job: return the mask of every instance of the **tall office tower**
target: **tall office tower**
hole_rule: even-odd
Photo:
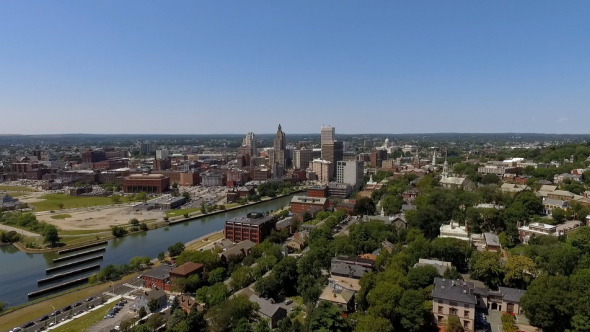
[[[309,162],[313,160],[312,151],[312,149],[309,149],[305,147],[302,147],[302,148],[294,150],[293,159],[293,164],[295,169],[299,169],[304,170],[308,168],[309,166]]]
[[[360,161],[337,161],[337,182],[339,183],[348,184],[352,186],[354,191],[358,188],[362,183],[364,176],[364,162]]]
[[[343,160],[343,142],[334,140],[335,132],[335,128],[330,126],[321,126],[321,159],[331,162],[331,167],[330,180],[334,179],[336,175],[336,166],[337,162]]]
[[[252,132],[248,132],[243,140],[242,145],[244,147],[250,147],[251,151],[250,156],[252,157],[256,157],[257,155],[257,151],[255,134]]]
[[[282,130],[280,123],[274,140],[273,149],[268,152],[270,153],[269,160],[269,164],[273,171],[273,177],[281,177],[285,169],[285,165],[286,161],[285,155],[286,145],[285,134]]]
[[[155,151],[155,146],[152,142],[146,141],[147,142],[142,142],[140,145],[140,152],[145,155],[149,155],[154,153]]]
[[[323,143],[328,143],[334,141],[335,132],[335,128],[330,126],[322,126],[321,129],[321,145],[325,144]]]
[[[325,160],[315,159],[310,162],[310,169],[317,175],[319,183],[327,184],[331,179],[331,175],[333,167],[332,168],[331,162]]]
[[[159,150],[156,150],[156,159],[160,160],[167,159],[169,156],[169,150],[163,149]]]

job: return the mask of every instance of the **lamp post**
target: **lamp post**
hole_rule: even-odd
[[[55,314],[54,317],[54,324],[57,324],[57,319],[56,308],[52,305],[50,303],[50,305],[53,309],[53,313]]]

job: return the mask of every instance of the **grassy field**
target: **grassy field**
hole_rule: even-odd
[[[75,291],[30,305],[25,307],[23,307],[0,316],[0,327],[11,327],[18,326],[52,312],[52,305],[58,309],[70,304],[83,300],[90,296],[94,296],[95,294],[104,292],[110,289],[111,285],[110,283],[104,283]],[[122,281],[127,281],[135,279],[140,273],[134,273],[123,278]]]
[[[221,230],[220,232],[213,234],[206,239],[203,239],[191,244],[191,245],[184,249],[189,250],[197,250],[201,248],[206,245],[219,240],[223,238],[224,236],[223,232]]]
[[[201,212],[200,211],[200,206],[199,208],[181,209],[173,209],[166,212],[166,216],[168,217],[172,217],[181,216],[187,213]]]
[[[0,185],[0,191],[13,192],[35,192],[38,191],[34,189],[29,187],[20,186],[16,186]]]
[[[104,318],[105,315],[115,306],[117,302],[116,301],[106,305],[83,316],[55,329],[52,331],[59,332],[74,332],[85,331],[89,327],[95,324]]]
[[[69,214],[58,214],[56,215],[52,215],[51,218],[54,219],[64,219],[71,218],[71,215]]]
[[[71,196],[64,194],[49,194],[41,197],[44,201],[29,203],[34,206],[36,212],[43,211],[60,210],[60,204],[63,204],[64,209],[78,208],[112,205],[112,200],[108,197],[83,197]]]

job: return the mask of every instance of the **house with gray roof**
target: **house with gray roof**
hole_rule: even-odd
[[[269,300],[259,297],[255,295],[251,295],[249,299],[250,301],[258,304],[259,308],[256,313],[263,318],[269,320],[269,326],[272,330],[277,327],[279,321],[287,317],[287,310],[274,302],[273,299]]]

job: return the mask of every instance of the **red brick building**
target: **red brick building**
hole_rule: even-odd
[[[169,178],[161,174],[134,174],[124,178],[123,183],[123,191],[127,193],[147,192],[148,193],[161,193],[169,189],[170,182]]]
[[[298,196],[294,196],[292,199],[290,204],[292,213],[297,214],[305,212],[314,207],[319,208],[323,211],[327,209],[328,205],[328,199],[320,197]]]
[[[192,275],[196,274],[200,274],[203,272],[204,266],[203,264],[191,262],[188,262],[184,264],[173,269],[169,272],[170,278],[170,283],[173,283],[175,279],[180,278],[187,278]]]
[[[165,291],[170,291],[171,282],[170,281],[170,271],[175,267],[170,265],[162,265],[152,269],[143,274],[142,278],[144,282],[144,287],[148,288],[164,290]]]
[[[307,191],[307,196],[312,197],[320,197],[318,198],[328,197],[328,193],[329,191],[327,186],[313,186],[315,187],[310,187]]]
[[[225,238],[237,243],[245,240],[249,240],[257,244],[261,243],[271,232],[275,228],[276,221],[273,216],[264,216],[260,213],[250,213],[245,217],[237,217],[231,220],[226,221],[225,226]]]
[[[370,157],[370,162],[373,167],[382,167],[382,164],[383,160],[387,160],[387,151],[385,150],[375,150],[371,152]]]

